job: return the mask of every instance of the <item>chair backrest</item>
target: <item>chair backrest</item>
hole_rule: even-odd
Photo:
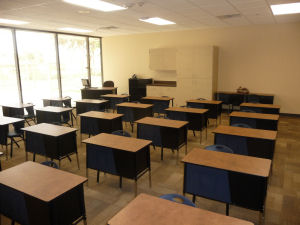
[[[67,123],[70,119],[70,112],[63,112],[62,115],[61,122],[63,123]]]
[[[24,109],[27,111],[28,115],[32,116],[36,115],[34,113],[34,106],[29,106]]]
[[[187,205],[194,207],[195,207],[195,204],[187,198],[181,195],[177,194],[168,194],[160,196],[160,198],[164,199],[178,203],[184,204]]]
[[[112,81],[106,81],[103,83],[103,87],[114,87],[114,82]]]
[[[24,132],[25,131],[21,130],[22,127],[23,129],[25,125],[25,121],[23,121],[25,120],[13,123],[13,125],[14,129],[17,134],[23,134]]]
[[[71,97],[67,96],[65,98],[67,99],[63,100],[63,105],[66,107],[70,107],[71,108],[72,107],[71,102]]]
[[[55,162],[51,161],[43,161],[45,162],[41,162],[41,164],[47,166],[58,169],[58,166]]]
[[[249,125],[244,123],[234,123],[236,124],[232,124],[231,126],[236,127],[249,128],[253,128]]]
[[[7,125],[3,125],[5,126],[0,126],[0,145],[6,145],[7,143],[7,137],[9,130],[9,126]]]
[[[11,116],[9,115],[10,113],[9,107],[2,106],[2,110],[3,116]]]
[[[132,101],[132,103],[142,104],[140,103],[142,102],[136,101]]]
[[[260,101],[260,97],[259,96],[254,94],[251,94],[247,96],[247,102],[254,103],[259,103]]]
[[[130,137],[132,136],[127,132],[122,130],[116,130],[118,131],[113,131],[112,134],[121,136]]]
[[[206,146],[205,149],[208,150],[223,152],[228,153],[233,153],[233,150],[230,148],[224,145],[221,145],[218,144],[214,145]]]

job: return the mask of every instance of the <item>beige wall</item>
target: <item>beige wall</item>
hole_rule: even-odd
[[[280,104],[282,107],[281,112],[300,114],[300,23],[293,24],[265,25],[241,27],[183,31],[177,32],[165,32],[124,36],[108,37],[103,38],[103,58],[104,80],[114,80],[119,89],[119,93],[128,92],[128,78],[134,73],[157,79],[166,80],[176,80],[176,73],[156,72],[149,69],[149,49],[154,48],[198,46],[215,46],[219,47],[219,61],[218,90],[223,90],[232,91],[241,86],[246,87],[252,92],[271,93],[275,93],[275,104]]]

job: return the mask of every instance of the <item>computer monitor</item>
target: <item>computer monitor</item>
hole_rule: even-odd
[[[82,83],[82,85],[86,88],[90,87],[90,83],[88,79],[81,79]]]

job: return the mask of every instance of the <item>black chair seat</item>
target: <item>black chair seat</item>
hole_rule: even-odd
[[[20,137],[20,133],[14,132],[16,131],[13,131],[9,132],[7,136],[9,137],[7,138]]]

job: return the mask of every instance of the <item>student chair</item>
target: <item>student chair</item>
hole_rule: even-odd
[[[106,81],[103,83],[103,87],[114,87],[114,82],[112,81]]]
[[[11,150],[10,155],[12,158],[13,154],[13,143],[15,143],[18,147],[18,148],[20,147],[16,140],[14,139],[17,138],[22,138],[23,142],[24,140],[24,131],[20,129],[23,128],[24,128],[25,122],[23,121],[18,121],[20,122],[13,123],[14,130],[13,131],[9,131],[7,135],[7,137],[11,140],[10,144],[11,146]]]
[[[230,148],[224,145],[217,145],[219,144],[215,145],[206,146],[205,149],[208,150],[223,152],[228,153],[233,153],[233,150]]]
[[[118,131],[113,131],[112,134],[120,136],[129,137],[131,137],[130,133],[127,132],[122,130],[116,130]]]
[[[58,165],[53,161],[45,161],[40,163],[43,165],[57,169],[58,169]]]
[[[168,194],[160,196],[160,198],[164,199],[178,203],[184,204],[190,206],[195,207],[195,204],[187,198],[181,195],[177,194]]]
[[[25,119],[25,121],[30,127],[30,123],[28,122],[33,121],[35,125],[36,123],[36,116],[34,112],[34,106],[29,106],[25,108],[25,109],[27,113],[28,114],[23,115],[23,119]]]
[[[253,128],[249,125],[244,123],[234,123],[236,124],[232,124],[231,126],[236,127],[249,128]]]

